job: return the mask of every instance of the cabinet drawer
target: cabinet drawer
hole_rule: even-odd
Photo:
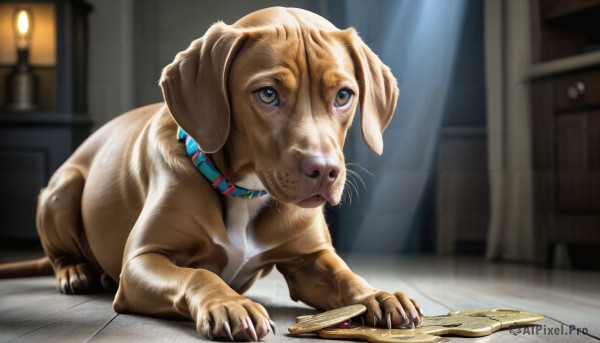
[[[555,78],[554,86],[555,104],[556,110],[561,111],[580,108],[589,106],[600,105],[600,69],[595,69],[569,74]]]

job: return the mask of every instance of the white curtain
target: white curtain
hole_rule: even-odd
[[[531,63],[532,56],[531,27],[531,19],[534,13],[530,1],[522,0],[485,0],[485,41],[488,129],[489,170],[491,201],[491,211],[487,249],[487,259],[498,259],[518,261],[534,261],[534,214],[531,161],[531,126],[530,93],[528,85],[524,80],[524,76]]]

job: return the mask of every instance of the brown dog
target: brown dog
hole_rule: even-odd
[[[339,204],[345,183],[346,171],[342,147],[356,109],[360,102],[362,134],[369,149],[380,155],[383,147],[381,134],[394,113],[398,91],[393,74],[361,40],[353,29],[341,31],[316,14],[297,9],[271,8],[252,13],[231,26],[217,23],[165,68],[160,81],[166,103],[147,106],[119,116],[92,135],[54,175],[39,197],[37,226],[47,258],[40,263],[41,269],[51,264],[61,293],[87,292],[110,287],[110,279],[119,283],[114,303],[115,311],[194,319],[199,332],[208,337],[257,340],[269,334],[272,323],[265,308],[239,294],[275,266],[286,278],[292,298],[324,310],[359,303],[366,305],[370,324],[387,326],[420,325],[422,318],[418,304],[404,294],[379,291],[351,271],[334,251],[323,214],[323,203]],[[176,140],[179,125],[209,157],[203,167],[215,166],[230,183],[221,179],[207,181],[192,161],[199,160],[198,153],[190,159],[184,142]],[[266,192],[254,192],[251,198],[227,196],[235,188],[231,185]],[[24,271],[23,266],[4,266],[0,271],[5,276]],[[225,183],[224,195],[214,189]]]

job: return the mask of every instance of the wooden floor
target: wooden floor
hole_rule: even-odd
[[[486,263],[477,258],[457,258],[434,256],[344,256],[348,264],[376,287],[389,290],[401,290],[419,300],[426,315],[438,315],[457,310],[510,307],[544,314],[547,318],[540,324],[550,328],[573,325],[588,332],[587,334],[555,335],[513,335],[508,331],[501,331],[487,337],[477,338],[451,337],[452,342],[573,342],[600,342],[600,272],[551,271],[518,265]],[[0,342],[195,342],[203,339],[195,330],[191,322],[166,320],[141,316],[116,314],[111,307],[112,295],[73,296],[59,294],[55,290],[52,276],[24,279],[0,280]],[[277,334],[266,337],[268,342],[282,342],[325,341],[309,336],[299,338],[288,335],[287,330],[297,315],[313,313],[307,306],[290,301],[284,280],[276,271],[254,285],[247,296],[265,305],[277,327]],[[13,260],[19,256],[4,251],[0,256],[1,261]]]

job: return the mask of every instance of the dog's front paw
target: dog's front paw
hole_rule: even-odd
[[[222,339],[234,341],[257,341],[268,335],[272,330],[275,334],[275,329],[273,321],[271,321],[267,312],[263,306],[248,299],[242,296],[237,295],[233,296],[223,296],[204,300],[196,317],[196,325],[199,332],[210,339]]]
[[[419,305],[415,300],[410,298],[405,294],[401,292],[392,293],[381,291],[377,291],[363,299],[361,303],[367,307],[366,318],[366,323],[370,325],[377,326],[386,327],[390,329],[394,327],[415,327],[420,326],[423,320],[423,316]]]

